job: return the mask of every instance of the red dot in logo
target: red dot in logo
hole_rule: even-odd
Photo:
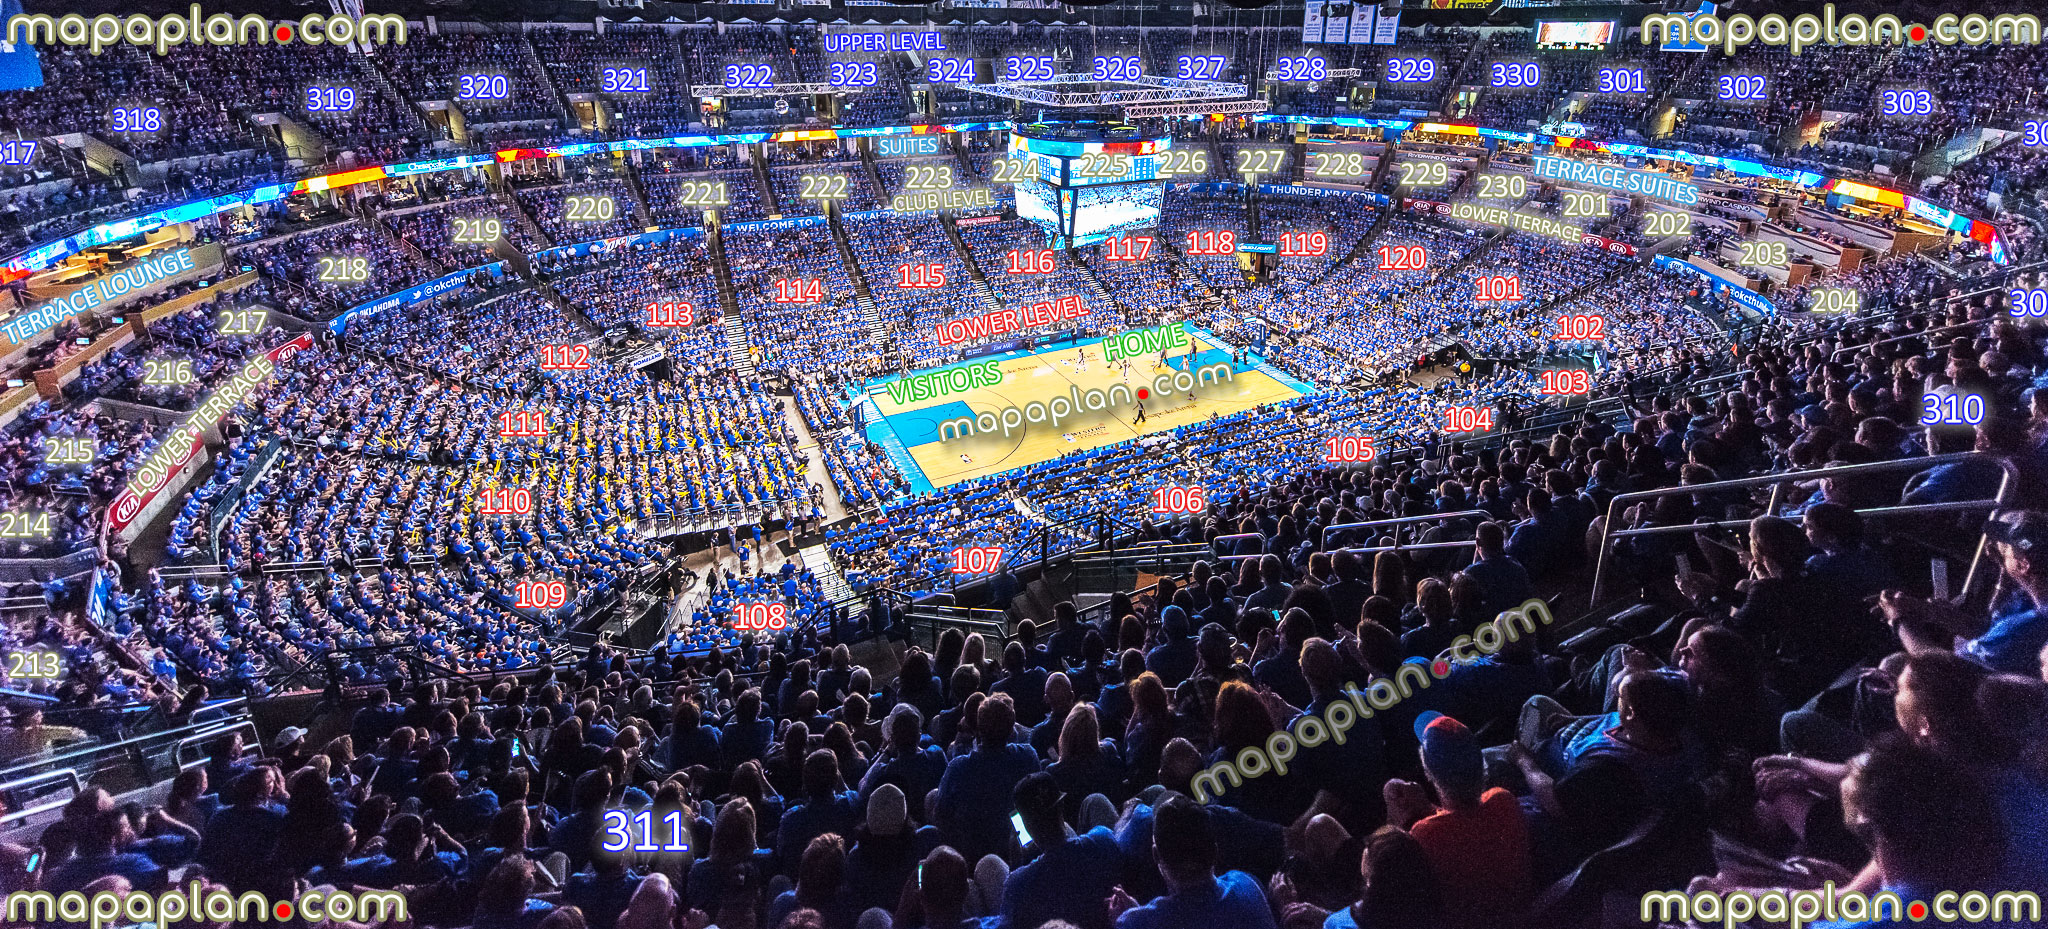
[[[1908,29],[1909,39],[1913,42],[1924,42],[1927,36],[1927,31],[1925,27],[1916,23]]]
[[[1431,666],[1431,671],[1433,675],[1441,678],[1447,676],[1450,669],[1449,663],[1442,659],[1437,659]]]
[[[294,36],[294,32],[290,26],[285,24],[279,24],[275,29],[276,41],[281,44],[290,42]]]
[[[1925,919],[1928,914],[1926,904],[1916,901],[1908,905],[1907,911],[1909,916],[1912,920],[1919,921]]]
[[[293,907],[289,902],[281,901],[275,905],[274,911],[278,920],[287,920],[291,918],[293,914]]]
[[[1148,398],[1149,394],[1148,390],[1142,387],[1138,389],[1137,394],[1138,399],[1142,400]]]

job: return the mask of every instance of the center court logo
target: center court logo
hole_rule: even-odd
[[[996,411],[984,411],[973,417],[964,416],[942,422],[939,428],[939,441],[945,441],[998,431],[1006,438],[1025,424],[1048,423],[1056,427],[1068,417],[1081,412],[1097,412],[1114,407],[1122,407],[1156,394],[1165,395],[1175,389],[1188,393],[1200,386],[1234,380],[1234,369],[1227,363],[1158,375],[1154,380],[1151,393],[1141,386],[1134,396],[1130,387],[1119,382],[1106,389],[1083,390],[1071,384],[1069,395],[1053,397],[1049,402],[1035,400],[1021,406],[1009,406]]]
[[[356,41],[379,45],[406,45],[408,28],[404,17],[392,14],[367,15],[359,18],[311,14],[295,22],[281,21],[274,23],[255,13],[237,18],[228,14],[203,15],[200,4],[191,4],[187,16],[167,15],[161,16],[100,14],[89,18],[81,15],[17,14],[7,19],[7,44],[88,46],[93,56],[120,42],[143,47],[154,47],[158,55],[167,55],[171,47],[184,44],[230,46],[302,43],[345,45]]]

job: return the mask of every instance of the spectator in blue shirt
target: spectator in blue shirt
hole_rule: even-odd
[[[1011,794],[1022,778],[1041,769],[1037,754],[1027,745],[1010,742],[1015,730],[1015,710],[1008,695],[996,694],[981,702],[976,721],[977,740],[973,750],[951,760],[938,788],[937,820],[943,832],[963,856],[978,861],[984,854],[1003,854],[1011,847]]]
[[[2007,843],[1994,802],[1982,781],[1961,764],[1902,738],[1885,738],[1871,751],[1853,760],[1842,786],[1843,817],[1852,832],[1869,848],[1881,878],[1881,888],[1907,901],[1927,900],[1943,890],[1991,889],[1997,878]],[[1885,929],[1916,924],[1887,912],[1874,920],[1815,923],[1815,929]]]
[[[1527,569],[1505,552],[1505,533],[1501,524],[1494,522],[1480,523],[1475,532],[1475,561],[1463,571],[1478,583],[1482,594],[1484,616],[1493,616],[1516,607],[1536,595]]]
[[[2048,513],[2016,510],[1986,524],[1986,534],[2008,579],[2025,600],[2023,604],[1987,618],[1968,615],[1943,602],[1928,602],[1895,589],[1880,596],[1880,608],[1909,651],[1918,652],[1953,650],[1996,671],[2040,677],[2043,647],[2048,645],[2048,553]]]
[[[230,805],[214,814],[206,825],[197,859],[214,876],[238,893],[254,890],[266,893],[289,887],[283,860],[275,852],[282,833],[285,812],[270,804],[276,788],[276,770],[261,766],[234,779],[225,792],[230,796]]]
[[[777,833],[776,848],[787,857],[783,863],[785,873],[793,873],[798,862],[792,859],[807,849],[812,839],[828,833],[849,835],[861,818],[857,793],[843,789],[837,756],[830,750],[821,748],[806,756],[802,766],[803,799],[783,814]]]
[[[923,743],[923,720],[918,711],[907,704],[898,704],[887,719],[888,745],[874,760],[858,786],[862,795],[868,797],[885,784],[893,784],[907,797],[922,798],[938,786],[947,769],[947,760],[940,748]]]
[[[720,761],[720,731],[702,724],[702,709],[693,700],[685,699],[677,701],[672,714],[672,730],[665,747],[671,767],[680,770],[695,766],[716,767]]]
[[[126,850],[136,839],[130,820],[105,792],[96,790],[96,796],[86,802],[94,804],[77,829],[79,843],[74,857],[53,869],[45,880],[43,889],[58,893],[79,890],[96,880],[111,875],[123,877],[137,891],[155,892],[167,887],[167,872],[146,854]]]
[[[1111,923],[1106,905],[1122,873],[1123,858],[1112,831],[1099,825],[1076,836],[1062,817],[1062,793],[1051,775],[1037,772],[1020,781],[1013,795],[1014,804],[1032,841],[1025,852],[1035,857],[1011,872],[1004,887],[1000,929],[1032,929],[1055,919],[1065,920],[1079,929],[1110,929]]]
[[[774,732],[774,720],[761,718],[762,694],[756,689],[750,689],[741,695],[735,705],[733,720],[722,729],[719,739],[724,769],[731,769],[748,760],[764,760]]]
[[[1117,929],[1207,929],[1220,926],[1247,929],[1275,929],[1276,924],[1259,880],[1239,870],[1216,874],[1217,845],[1207,811],[1183,795],[1170,794],[1153,811],[1153,853],[1168,892],[1141,906],[1119,887],[1107,902]]]

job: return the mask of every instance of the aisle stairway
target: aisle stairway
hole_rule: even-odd
[[[737,313],[730,313],[723,316],[722,323],[725,330],[729,358],[734,368],[742,379],[750,380],[754,377],[755,369],[752,359],[752,350],[741,314]]]
[[[864,323],[874,343],[879,346],[888,340],[889,328],[882,319],[878,303],[874,298],[863,269],[852,252],[843,221],[836,209],[829,213],[829,223],[836,245],[841,253],[842,263],[854,287],[856,300],[861,309]]]
[[[949,216],[942,216],[940,224],[969,274],[973,289],[985,307],[991,311],[1002,310],[1004,303],[988,281],[970,249],[959,232],[955,219]]]
[[[826,545],[821,543],[798,550],[797,556],[802,567],[811,571],[818,579],[823,595],[828,602],[837,602],[853,597],[854,592],[832,558]]]

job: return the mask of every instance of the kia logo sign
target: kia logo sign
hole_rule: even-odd
[[[117,530],[125,528],[135,517],[142,505],[141,499],[131,492],[124,491],[117,499],[110,510],[110,526]]]

